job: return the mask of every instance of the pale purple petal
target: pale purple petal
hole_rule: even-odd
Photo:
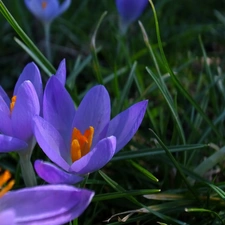
[[[69,144],[71,140],[71,129],[73,120],[75,113],[75,109],[73,101],[71,97],[65,88],[62,84],[56,77],[52,76],[49,80],[46,86],[44,94],[43,105],[43,117],[57,129],[65,141],[65,143]]]
[[[110,121],[109,127],[108,129],[107,136],[111,136],[111,135],[115,136],[117,140],[117,144],[116,151],[117,152],[123,148],[131,139],[134,135],[138,129],[144,117],[147,106],[148,101],[146,100],[135,104],[130,107],[126,110],[119,114],[114,118]]]
[[[108,124],[110,120],[110,116],[111,110],[109,94],[108,93],[104,86],[100,85],[98,85],[89,90],[87,94],[86,94],[78,108],[74,118],[73,127],[75,127],[81,131],[82,133],[86,132],[84,131],[90,127],[88,126],[93,126],[94,128],[94,135],[93,142],[92,146],[94,147],[95,145],[102,137],[101,135],[105,128]]]
[[[10,99],[7,94],[1,86],[0,87],[0,95],[9,107],[10,104]]]
[[[12,129],[11,118],[9,106],[4,100],[2,96],[0,96],[0,133],[2,133],[8,135],[12,135]]]
[[[0,135],[0,152],[9,152],[22,150],[26,148],[27,147],[27,143],[19,139],[9,136],[1,134]]]
[[[65,185],[46,185],[30,188],[26,188],[19,190],[6,193],[0,200],[0,211],[13,209],[15,213],[16,217],[16,224],[29,225],[60,225],[70,221],[76,218],[86,209],[94,195],[94,192],[84,189],[79,189],[71,186]]]
[[[70,153],[67,148],[62,137],[56,129],[49,123],[42,118],[38,116],[37,115],[34,119],[34,134],[37,141],[39,145],[45,153],[49,158],[52,161],[65,170],[68,171],[69,167],[68,161],[70,160],[71,162]]]
[[[148,4],[148,0],[116,0],[116,3],[117,9],[120,15],[121,16],[124,23],[128,24],[134,21],[140,16],[147,5]]]
[[[116,138],[112,136],[101,140],[89,153],[73,163],[70,170],[73,172],[81,174],[85,174],[93,172],[98,170],[104,166],[110,161],[113,156],[115,152],[116,146]]]
[[[40,112],[40,105],[36,91],[34,88],[33,84],[29,81],[24,81],[20,86],[17,93],[17,97],[14,108],[12,112],[11,118],[12,122],[13,136],[14,136],[25,141],[28,141],[33,135],[32,126],[33,122],[33,118],[34,116],[39,114]]]
[[[43,160],[36,160],[34,166],[37,173],[39,177],[40,177],[47,182],[51,184],[74,184],[79,182],[83,180],[83,177],[81,177],[77,175],[71,173],[67,173],[67,172],[63,170],[51,163],[42,161]]]
[[[71,3],[71,0],[64,0],[64,1],[60,6],[57,12],[57,15],[55,16],[58,16],[67,10]]]
[[[36,17],[42,21],[47,23],[50,22],[65,11],[69,6],[71,2],[71,0],[66,0],[60,5],[58,0],[47,0],[43,1],[37,0],[25,0],[25,3],[27,7]],[[44,1],[44,5],[43,3]]]
[[[60,63],[55,75],[55,77],[57,77],[62,84],[63,85],[65,85],[66,81],[66,63],[64,58]]]
[[[24,69],[23,70],[18,79],[14,89],[14,95],[17,95],[20,85],[25,81],[28,80],[32,83],[35,89],[39,99],[41,105],[42,101],[43,95],[43,89],[41,75],[39,70],[35,63],[31,62],[33,63],[28,63]]]
[[[13,209],[7,209],[9,210],[1,211],[0,213],[0,217],[1,225],[17,225],[15,221],[15,213]]]

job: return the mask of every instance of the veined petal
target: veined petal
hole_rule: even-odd
[[[116,137],[117,141],[116,153],[126,145],[131,139],[134,135],[138,129],[144,117],[147,106],[148,101],[144,100],[133,105],[126,110],[119,114],[114,118],[110,121],[109,127],[108,129],[107,136],[111,136],[112,135]]]
[[[100,85],[98,85],[89,90],[83,99],[78,108],[74,118],[73,127],[75,127],[81,131],[81,133],[84,133],[86,129],[87,129],[91,126],[94,127],[94,137],[92,143],[93,148],[97,142],[104,137],[100,137],[100,136],[104,130],[104,129],[108,124],[110,120],[110,116],[111,110],[109,94],[108,93],[104,86]]]
[[[15,213],[16,217],[16,224],[31,225],[31,224],[40,225],[56,225],[63,224],[72,220],[76,218],[86,209],[94,195],[94,192],[84,189],[79,189],[72,186],[64,185],[44,185],[30,188],[26,188],[19,190],[6,193],[0,200],[0,212],[12,209]]]
[[[67,91],[64,86],[56,77],[52,76],[49,80],[46,86],[44,94],[43,105],[43,117],[57,129],[65,141],[65,143],[68,143],[68,147],[71,140],[71,132],[72,124],[75,113],[75,109],[73,101],[71,97]]]
[[[64,86],[66,82],[66,63],[64,58],[60,63],[55,75],[55,77],[57,77],[62,84]]]
[[[26,148],[27,147],[27,143],[19,139],[9,136],[1,134],[0,135],[0,152],[8,152],[22,150]]]
[[[22,140],[27,141],[32,137],[33,133],[32,129],[33,123],[33,118],[34,116],[39,114],[40,112],[40,105],[38,97],[35,89],[31,81],[24,81],[20,86],[17,93],[17,99],[13,110],[11,116],[12,123],[13,135],[14,136]]]
[[[66,145],[62,137],[56,129],[49,123],[42,118],[38,116],[37,115],[34,119],[34,134],[37,141],[39,145],[45,153],[49,158],[52,161],[65,170],[68,171],[69,167],[69,166],[68,162],[71,161],[69,149],[67,149]]]
[[[15,213],[13,209],[9,209],[7,210],[1,211],[0,213],[0,217],[1,225],[16,225],[16,222],[15,217],[16,219]]]
[[[7,94],[1,86],[0,87],[0,95],[8,106],[10,105],[10,100]]]
[[[14,91],[14,95],[17,95],[20,85],[25,81],[28,80],[32,83],[35,89],[39,99],[41,105],[42,101],[43,95],[43,89],[41,75],[39,70],[35,63],[31,62],[33,63],[28,63],[25,67],[20,75],[18,80],[15,86]]]
[[[63,170],[51,163],[42,161],[43,160],[36,160],[34,166],[37,173],[39,177],[40,177],[47,182],[51,184],[74,184],[79,182],[83,180],[83,177],[81,177],[77,175],[71,173],[67,173],[67,172]]]
[[[94,149],[93,149],[87,154],[72,164],[70,171],[73,172],[80,174],[85,174],[93,172],[98,170],[107,164],[113,156],[115,152],[116,146],[116,138],[113,136],[103,139],[99,142],[97,144]]]
[[[10,115],[10,111],[9,106],[4,100],[2,96],[0,96],[0,133],[2,133],[8,135],[12,135],[12,125]]]

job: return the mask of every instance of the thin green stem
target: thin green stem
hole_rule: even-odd
[[[51,52],[50,39],[50,29],[51,23],[46,23],[42,24],[44,25],[45,41],[45,49],[46,55],[49,61],[51,62],[52,60]]]

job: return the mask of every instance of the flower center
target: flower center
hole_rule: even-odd
[[[73,162],[80,159],[82,157],[86,155],[90,150],[94,133],[94,129],[91,125],[83,134],[76,128],[73,129],[71,142],[71,146],[70,150],[71,152],[71,156],[72,162]]]
[[[10,108],[10,112],[12,112],[15,105],[16,100],[17,96],[13,96],[11,99]]]
[[[1,197],[12,188],[15,182],[13,181],[15,180],[10,180],[11,176],[10,172],[6,170],[7,171],[2,171],[0,168],[0,197]]]
[[[46,1],[42,1],[41,5],[42,9],[45,9],[47,6],[47,2]]]

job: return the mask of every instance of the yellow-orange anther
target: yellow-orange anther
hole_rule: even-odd
[[[42,1],[42,5],[41,3],[42,7],[42,9],[45,9],[47,6],[47,2],[46,1]]]
[[[1,175],[1,170],[0,173],[0,197],[1,197],[12,188],[14,184],[14,180],[10,180],[11,176],[10,172],[8,171],[4,171]]]
[[[73,129],[72,137],[71,142],[71,156],[72,162],[73,162],[79,159],[85,155],[89,152],[92,144],[92,141],[94,133],[94,129],[91,125],[83,134],[76,128]]]
[[[11,99],[10,108],[10,112],[12,112],[15,105],[16,100],[17,96],[13,96]]]

